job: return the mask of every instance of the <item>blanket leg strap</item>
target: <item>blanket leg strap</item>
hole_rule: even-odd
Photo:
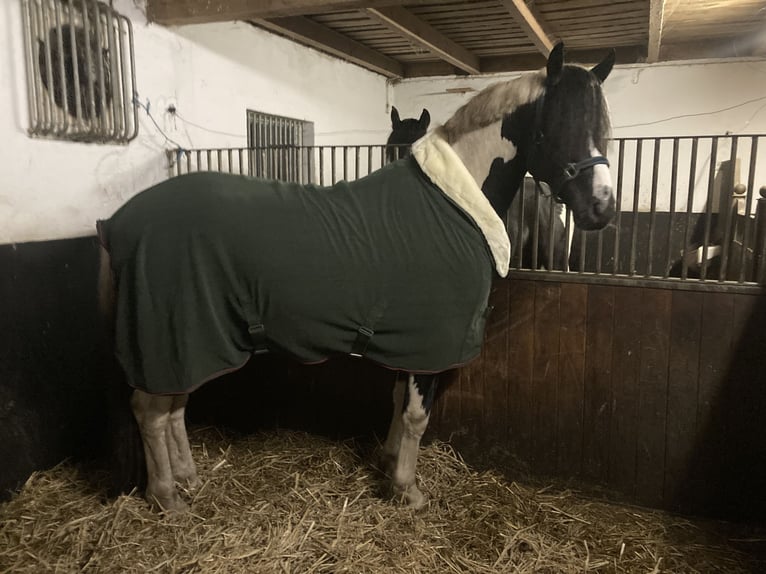
[[[358,330],[356,339],[352,346],[352,349],[350,353],[351,356],[359,358],[363,357],[370,340],[374,334],[374,331],[368,327],[362,326]]]

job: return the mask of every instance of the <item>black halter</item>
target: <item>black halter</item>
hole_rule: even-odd
[[[563,185],[577,177],[583,170],[588,169],[600,164],[609,166],[610,164],[607,158],[599,155],[595,156],[576,162],[567,164],[559,168],[564,177],[556,187],[550,186],[552,198],[559,203],[564,203],[559,194]],[[531,147],[528,156],[528,163],[531,163],[534,157],[539,154],[539,149],[542,145],[545,139],[545,135],[542,126],[542,118],[544,109],[545,97],[545,90],[538,99],[536,103],[534,123],[533,126]],[[541,188],[539,179],[533,175],[533,179],[536,185],[537,191],[541,193]]]

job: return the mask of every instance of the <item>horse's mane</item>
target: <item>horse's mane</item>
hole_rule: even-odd
[[[514,79],[493,84],[484,89],[457,110],[454,114],[443,126],[448,142],[453,143],[459,139],[461,135],[487,126],[502,119],[506,114],[511,112],[519,106],[533,101],[543,93],[546,74],[542,71],[537,73],[524,75]]]
[[[546,91],[546,113],[548,117],[548,128],[554,130],[559,141],[572,143],[582,141],[582,133],[589,133],[597,149],[605,151],[610,132],[608,108],[599,83],[595,76],[586,69],[575,65],[565,65],[554,88],[546,90],[546,73],[545,69],[515,79],[490,85],[461,107],[443,126],[448,142],[453,143],[464,134],[487,126],[502,119],[521,105],[533,103]]]

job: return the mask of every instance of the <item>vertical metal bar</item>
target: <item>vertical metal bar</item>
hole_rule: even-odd
[[[686,215],[684,225],[684,239],[682,251],[682,262],[681,279],[685,281],[688,277],[688,269],[687,252],[690,246],[690,234],[689,236],[691,214],[693,209],[694,198],[696,182],[696,168],[699,138],[695,136],[692,140],[692,146],[690,154],[690,166],[689,185],[687,197],[687,204]]]
[[[187,151],[188,152],[184,152],[186,157],[187,167],[187,173],[191,172],[191,168],[192,156],[191,152]]]
[[[656,221],[657,201],[657,190],[658,174],[660,157],[661,141],[658,137],[653,140],[654,153],[653,158],[651,192],[650,217],[648,243],[647,250],[647,264],[645,272],[645,277],[651,277],[653,269],[654,245],[654,237]]]
[[[615,233],[613,269],[612,275],[617,275],[619,271],[621,228],[621,223],[622,211],[621,207],[623,186],[624,164],[625,139],[620,139],[618,147],[618,169],[617,178],[616,205],[617,211],[615,225]]]
[[[114,64],[120,64],[119,83],[122,86],[121,97],[117,99],[116,95],[117,91],[113,89],[115,95],[113,99],[115,103],[113,104],[120,110],[120,139],[125,141],[128,135],[129,117],[129,100],[127,76],[126,66],[125,45],[123,38],[124,34],[123,27],[124,18],[118,16],[116,20],[117,22],[117,44],[119,55],[119,61]]]
[[[111,106],[107,94],[107,89],[103,95],[104,103],[104,107],[103,111],[105,116],[110,118],[111,126],[110,130],[112,139],[118,135],[119,125],[118,118],[119,118],[117,102],[119,98],[117,96],[118,90],[116,85],[119,81],[119,74],[116,67],[118,57],[117,53],[118,51],[115,45],[115,40],[113,11],[105,5],[104,10],[106,17],[106,21],[105,28],[107,32],[108,58],[106,63],[110,72],[109,76],[108,91],[112,96]],[[111,108],[111,112],[107,114],[107,107]]]
[[[355,146],[355,180],[360,178],[360,146],[356,145],[358,146]]]
[[[95,97],[95,83],[98,79],[93,77],[93,56],[91,48],[93,41],[91,34],[91,27],[96,25],[90,22],[90,6],[87,5],[93,0],[83,0],[82,4],[83,16],[84,44],[84,49],[88,74],[88,99],[89,115],[88,130],[91,134],[98,124],[96,116]]]
[[[319,182],[320,186],[324,186],[324,146],[318,146],[319,156]]]
[[[578,271],[582,274],[585,270],[586,259],[587,245],[587,240],[588,234],[583,230],[579,230],[580,240],[580,244],[581,248],[579,254],[578,267]]]
[[[367,146],[368,153],[367,162],[367,166],[366,175],[370,174],[372,170],[373,154],[373,147],[371,146]]]
[[[92,3],[95,9],[96,52],[95,57],[99,90],[100,114],[98,121],[102,133],[108,129],[108,117],[106,105],[106,84],[103,53],[103,45],[102,47],[103,36],[100,5],[96,2]],[[87,49],[91,50],[92,46]]]
[[[641,138],[637,139],[635,171],[634,178],[634,195],[632,219],[632,229],[630,247],[630,259],[628,275],[633,276],[636,272],[636,257],[638,226],[638,220],[641,172],[643,140]]]
[[[519,203],[519,211],[517,225],[518,234],[515,238],[511,238],[512,243],[515,239],[515,249],[517,253],[517,268],[522,268],[523,264],[523,248],[524,214],[526,206],[525,180],[523,180],[516,199]]]
[[[559,208],[559,205],[555,203],[551,196],[544,199],[546,200],[549,206],[548,215],[548,228],[547,232],[548,236],[548,245],[547,254],[546,254],[548,263],[547,267],[549,271],[554,269],[554,247],[555,225],[554,220],[558,217],[557,212]]]
[[[336,146],[332,145],[334,146],[330,146],[331,154],[331,185],[336,183]]]
[[[665,248],[666,256],[663,274],[663,278],[668,278],[672,260],[671,256],[672,240],[677,197],[677,178],[678,166],[679,138],[675,137],[673,139],[671,172],[670,195],[669,218],[668,223],[666,249]]]
[[[222,163],[223,151],[219,148],[216,153],[217,163],[217,167],[216,171],[223,172],[221,171],[225,171],[222,168]]]
[[[707,257],[710,240],[710,236],[712,225],[712,215],[713,193],[715,178],[715,174],[717,159],[718,137],[712,137],[710,163],[708,174],[708,179],[706,212],[706,216],[702,257],[702,261],[700,271],[700,278],[703,282],[706,278],[708,263]]]
[[[230,147],[227,151],[227,172],[230,173],[234,173],[233,162],[233,151]]]
[[[133,30],[132,24],[130,20],[126,18],[128,36],[131,79],[129,100],[131,104],[133,112],[132,123],[132,129],[127,138],[129,142],[136,137],[138,133],[138,106],[132,101],[136,95],[135,60],[134,53]]]
[[[572,217],[571,210],[568,206],[564,206],[565,214],[565,234],[566,238],[565,245],[565,266],[564,271],[568,272],[569,270],[570,247],[571,247],[570,237],[574,238],[573,237],[572,230]]]
[[[342,159],[343,165],[343,180],[348,182],[348,147],[344,145],[342,149],[343,155]]]
[[[34,40],[37,36],[35,32],[36,27],[30,13],[32,9],[29,0],[24,0],[22,6],[22,16],[25,33],[25,48],[27,56],[26,61],[27,83],[27,92],[30,120],[30,133],[37,133],[40,128],[39,123],[39,102],[41,99],[41,91],[39,88],[39,72],[37,66],[38,58],[34,57],[36,53]]]
[[[726,187],[721,191],[730,199],[727,203],[725,213],[719,215],[723,215],[725,219],[724,224],[724,230],[721,248],[721,253],[719,277],[719,281],[724,281],[728,274],[729,252],[731,244],[732,222],[732,209],[734,205],[733,198],[734,186],[735,168],[738,146],[738,138],[736,135],[731,137],[731,148],[729,162],[729,176],[725,183]]]
[[[243,165],[244,163],[243,159],[244,151],[241,147],[238,151],[239,165],[239,171],[240,175],[244,175]]]
[[[77,46],[77,38],[75,33],[76,27],[76,23],[74,18],[75,10],[73,0],[68,0],[69,26],[70,50],[70,54],[73,72],[73,82],[75,111],[75,121],[76,131],[83,131],[82,108],[82,96],[80,88],[79,65],[79,56]]]
[[[68,93],[67,78],[64,61],[65,57],[63,41],[64,31],[63,33],[61,18],[61,6],[57,1],[54,5],[55,31],[56,42],[58,49],[57,63],[51,62],[51,66],[56,65],[59,67],[61,95],[61,109],[64,112],[60,114],[61,123],[57,127],[57,134],[65,134],[69,127],[69,112]]]
[[[740,283],[745,281],[746,265],[746,245],[750,243],[750,223],[751,205],[754,193],[756,161],[757,157],[759,136],[752,136],[751,140],[749,168],[746,201],[746,210],[744,224],[742,245],[740,249],[740,260],[742,264],[740,269],[739,280]]]
[[[532,214],[533,221],[532,222],[532,261],[531,265],[532,269],[538,269],[538,259],[539,255],[538,251],[539,243],[540,212],[541,194],[537,189],[533,197],[535,197],[534,204],[535,208]]]
[[[55,96],[56,87],[54,83],[52,70],[53,68],[50,43],[51,43],[50,26],[50,19],[48,15],[49,7],[48,3],[42,3],[40,14],[42,29],[45,33],[45,57],[46,69],[44,72],[48,79],[48,97],[44,99],[45,103],[44,107],[45,127],[44,132],[49,134],[56,131],[55,112],[56,114]]]

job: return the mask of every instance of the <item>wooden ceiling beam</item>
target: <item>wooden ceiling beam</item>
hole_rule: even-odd
[[[316,14],[340,10],[354,10],[369,7],[382,7],[402,4],[404,0],[146,0],[147,17],[150,22],[166,25],[182,25],[239,20],[249,20]],[[407,0],[408,5],[416,5],[427,2],[427,0]]]
[[[523,0],[501,0],[502,3],[527,36],[542,54],[547,58],[556,42],[546,30],[549,27],[545,23],[542,17],[535,9],[533,5],[529,5]]]
[[[546,57],[539,53],[528,53],[505,56],[482,57],[480,61],[483,73],[507,73],[537,70],[545,66]],[[436,76],[462,75],[460,70],[445,62],[412,62],[405,65],[405,78]],[[605,49],[594,49],[590,50],[566,50],[565,58],[567,62],[593,65],[601,61],[609,51]],[[633,46],[616,47],[616,64],[629,64],[643,62],[646,56],[646,48],[643,44]]]
[[[481,72],[479,59],[476,55],[462,47],[439,32],[427,23],[402,7],[382,7],[380,8],[366,8],[364,12],[411,42],[426,49],[441,59],[468,73],[477,74]]]
[[[650,0],[649,11],[648,41],[647,48],[647,63],[653,63],[659,61],[661,49],[665,7],[665,0]]]
[[[305,17],[296,16],[271,19],[256,19],[250,20],[253,24],[319,50],[369,69],[390,78],[402,77],[405,69],[401,63],[361,44]]]

